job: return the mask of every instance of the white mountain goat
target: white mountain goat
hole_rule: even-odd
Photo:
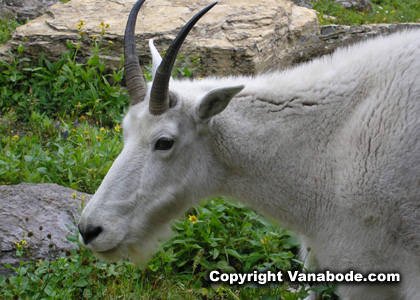
[[[134,30],[138,12],[144,1],[140,0],[134,6],[129,16],[125,34],[125,73],[132,106],[123,121],[124,147],[90,202],[83,211],[79,225],[81,243],[100,257],[114,259],[130,256],[135,261],[146,261],[158,239],[169,227],[169,223],[199,201],[214,195],[224,195],[238,199],[265,215],[278,220],[301,236],[304,248],[311,247],[318,269],[336,272],[397,272],[401,274],[401,282],[392,284],[344,284],[338,289],[344,299],[420,299],[420,30],[411,30],[369,40],[288,70],[250,77],[211,78],[202,80],[170,80],[171,71],[179,49],[191,28],[214,4],[201,11],[185,26],[170,46],[163,61],[152,44],[155,75],[151,86],[145,83],[136,52]]]

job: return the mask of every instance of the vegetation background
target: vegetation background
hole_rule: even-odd
[[[22,259],[18,267],[6,266],[15,272],[11,277],[0,277],[0,299],[265,299],[303,299],[310,289],[322,292],[322,299],[337,299],[332,286],[307,287],[289,283],[262,286],[252,283],[243,286],[215,285],[208,282],[208,272],[214,270],[244,272],[301,269],[302,265],[298,257],[298,241],[292,234],[237,203],[225,198],[210,199],[187,212],[184,218],[174,223],[174,236],[163,245],[147,265],[141,269],[124,260],[114,263],[100,262],[84,249],[66,252],[65,257],[41,261],[26,261],[22,258],[31,251],[26,242],[43,232],[29,232],[16,243],[16,255]],[[79,43],[68,43],[68,50],[59,61],[51,62],[41,55],[36,62],[22,57],[23,45],[11,64],[0,60],[0,184],[17,184],[23,182],[40,183],[51,182],[89,193],[94,193],[122,147],[122,131],[120,124],[129,102],[126,91],[121,87],[123,75],[123,56],[119,68],[109,73],[101,57],[110,46],[102,41],[108,27],[107,23],[101,23],[101,34],[91,40],[92,54],[86,64],[75,63],[83,34],[84,22],[79,23]],[[362,12],[343,8],[332,0],[312,0],[321,24],[338,24],[355,25],[373,23],[420,22],[420,2],[416,0],[374,0],[372,12]],[[195,69],[200,68],[200,58],[180,56],[173,76],[193,78]],[[0,45],[8,40],[12,31],[20,24],[14,19],[0,20]],[[73,227],[74,235],[67,238],[77,243],[77,233]],[[150,79],[150,67],[146,67],[146,77]]]

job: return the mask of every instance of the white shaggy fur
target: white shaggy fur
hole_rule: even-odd
[[[91,201],[84,210],[80,222],[83,227],[89,224],[103,227],[103,232],[85,247],[105,257],[114,258],[130,256],[135,260],[144,260],[153,247],[158,233],[174,218],[182,214],[187,208],[212,195],[228,195],[255,208],[261,213],[278,220],[301,236],[306,247],[312,248],[310,262],[316,262],[319,269],[340,272],[351,270],[362,272],[399,272],[403,282],[390,285],[353,284],[340,286],[339,291],[344,299],[420,299],[420,30],[411,30],[373,39],[348,48],[340,49],[333,54],[289,70],[251,77],[212,78],[201,80],[172,80],[170,90],[178,99],[177,105],[161,115],[151,115],[148,110],[148,100],[131,107],[124,121],[124,148]],[[174,146],[168,151],[154,150],[153,146],[159,137],[168,137],[174,140]]]

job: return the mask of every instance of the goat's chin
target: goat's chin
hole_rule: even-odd
[[[105,251],[92,251],[93,254],[100,259],[107,261],[115,261],[121,259],[129,258],[135,264],[140,267],[144,267],[148,262],[153,254],[159,249],[161,241],[167,239],[171,236],[172,231],[169,225],[162,227],[159,231],[155,231],[152,236],[146,237],[141,238],[143,239],[137,238],[142,242],[134,242],[127,244],[121,244],[109,250]]]

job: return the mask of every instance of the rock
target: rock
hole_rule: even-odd
[[[209,74],[215,75],[252,74],[264,71],[274,66],[287,67],[292,63],[286,54],[294,49],[298,40],[303,37],[308,38],[319,33],[319,26],[315,11],[299,6],[288,0],[252,0],[239,2],[234,0],[223,0],[199,21],[186,40],[180,52],[190,56],[200,55],[204,75]],[[86,34],[78,54],[79,61],[86,61],[91,52],[92,36],[100,36],[102,30],[100,26],[101,22],[109,24],[104,37],[104,44],[109,46],[109,51],[105,57],[111,65],[118,66],[123,48],[123,34],[128,14],[136,0],[107,0],[105,5],[103,0],[73,0],[67,3],[59,3],[48,8],[46,14],[18,28],[12,35],[12,39],[0,48],[0,55],[7,60],[9,50],[15,53],[20,44],[24,45],[23,57],[37,58],[42,51],[49,60],[58,60],[67,50],[66,42],[77,43],[79,38],[78,26],[81,20],[85,22],[83,30]],[[160,51],[167,48],[170,43],[182,27],[191,17],[208,3],[190,0],[155,0],[146,2],[140,13],[136,28],[137,46],[142,66],[148,65],[151,58],[148,47],[148,38],[154,38],[156,46]]]
[[[4,263],[17,266],[19,259],[16,255],[16,243],[25,238],[31,256],[24,259],[38,260],[43,260],[63,255],[65,251],[79,248],[76,244],[67,240],[65,237],[76,233],[69,230],[68,226],[75,228],[81,209],[82,198],[87,203],[91,196],[80,192],[54,184],[27,184],[23,183],[18,185],[0,186],[0,275],[10,273],[10,270],[3,266]],[[47,236],[51,234],[51,239]],[[53,244],[51,249],[49,244]]]
[[[359,11],[372,11],[373,8],[371,3],[367,0],[335,0],[335,3],[337,3],[341,5],[342,7],[347,8],[355,9]]]
[[[313,3],[309,0],[290,0],[293,1],[296,5],[305,7],[311,9],[313,9]]]
[[[11,20],[16,18],[15,14],[9,9],[0,5],[0,20]]]
[[[420,24],[416,23],[404,23],[400,24],[375,24],[355,26],[333,25],[328,25],[320,27],[320,34],[309,36],[303,36],[298,40],[295,48],[287,54],[283,59],[289,61],[293,64],[297,64],[302,63],[323,55],[329,54],[339,47],[344,47],[378,35],[386,35],[398,31],[413,28],[420,28]]]
[[[16,14],[19,21],[24,22],[29,19],[30,20],[35,18],[45,13],[47,7],[59,2],[59,0],[0,0],[0,11],[7,10],[11,11]]]
[[[319,27],[315,11],[299,6],[288,0],[252,0],[239,3],[233,0],[223,0],[199,21],[180,50],[187,56],[199,55],[201,59],[200,65],[204,67],[196,76],[212,75],[217,76],[244,74],[254,74],[276,69],[287,68],[295,64],[301,63],[331,52],[338,47],[347,45],[378,34],[387,34],[401,29],[420,26],[418,23],[408,24],[378,24],[358,26],[340,26],[334,25]],[[104,44],[109,46],[109,51],[104,57],[107,61],[109,67],[118,67],[123,49],[123,33],[128,14],[135,0],[107,0],[105,6],[102,0],[73,0],[68,3],[61,3],[51,6],[44,15],[17,29],[13,34],[13,39],[0,47],[0,56],[6,60],[10,60],[9,51],[16,53],[20,43],[25,46],[22,56],[37,59],[42,51],[49,60],[58,60],[67,50],[66,42],[76,43],[79,41],[78,26],[81,20],[86,22],[82,31],[86,33],[77,58],[79,62],[86,62],[91,52],[92,36],[100,36],[102,30],[100,26],[101,22],[109,24],[104,37]],[[148,39],[153,37],[159,51],[165,50],[186,21],[207,3],[188,0],[155,0],[146,2],[139,15],[136,32],[138,53],[143,66],[148,65],[151,59],[148,47]],[[301,0],[292,0],[303,5]]]

